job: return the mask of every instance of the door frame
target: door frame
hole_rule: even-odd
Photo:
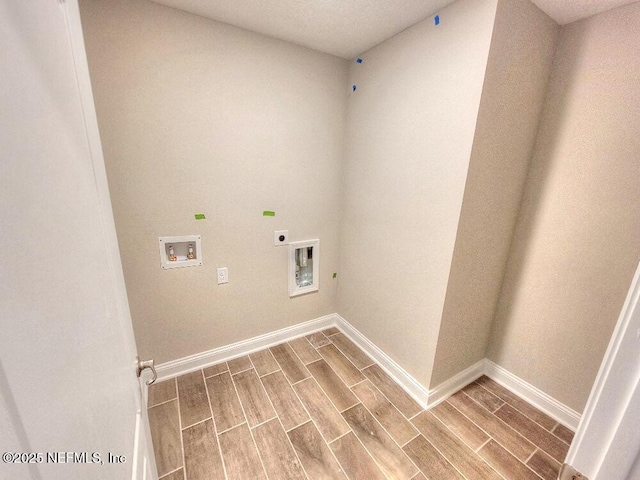
[[[127,349],[132,353],[131,368],[132,376],[136,371],[136,354],[137,350],[120,254],[107,177],[88,65],[78,0],[60,0],[64,9],[77,86],[79,94],[89,153],[92,165],[99,204],[99,211],[105,237],[104,241],[115,294],[118,317],[122,331],[126,332]],[[147,391],[143,376],[139,381],[133,380],[140,393],[137,406],[139,410],[136,420],[136,427],[134,443],[134,465],[139,464],[132,472],[132,480],[156,480],[158,476],[147,412]]]
[[[640,263],[637,268],[611,339],[570,449],[565,463],[591,480],[625,480],[632,468],[640,450],[640,431],[637,427],[640,423]]]

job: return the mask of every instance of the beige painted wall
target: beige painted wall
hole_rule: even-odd
[[[533,149],[545,95],[559,28],[557,24],[528,0],[499,0],[478,118],[442,318],[431,382],[433,388],[485,357],[491,329],[524,187],[529,162]]]
[[[351,63],[349,82],[358,86],[349,99],[345,179],[345,198],[342,217],[338,312],[401,365],[424,385],[429,385],[445,294],[492,32],[497,0],[461,0],[440,12],[441,24],[436,27],[432,18],[419,23],[363,54],[363,64]]]
[[[624,300],[640,255],[640,4],[638,3],[562,27],[543,115],[491,338],[488,358],[577,411],[583,409]]]
[[[81,0],[81,8],[92,81],[131,309],[140,356],[163,362],[224,345],[334,312],[337,281],[330,279],[338,264],[338,234],[347,88],[347,61],[145,1]],[[289,229],[291,240],[321,238],[321,267],[320,292],[289,299],[287,279],[287,247],[273,247],[274,230]],[[162,271],[159,263],[158,236],[201,234],[205,266]],[[216,285],[216,267],[229,267],[229,284]],[[194,221],[194,213],[206,213],[206,221]],[[262,217],[263,210],[275,210],[275,218]]]

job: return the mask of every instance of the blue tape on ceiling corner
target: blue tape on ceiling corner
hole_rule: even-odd
[[[356,63],[361,64],[363,63],[363,59],[361,58],[357,58],[356,61]]]
[[[352,84],[352,91],[355,92],[357,88],[358,87],[354,84],[353,86]]]
[[[434,18],[434,22],[436,26],[440,24],[440,20],[439,15],[436,15]]]

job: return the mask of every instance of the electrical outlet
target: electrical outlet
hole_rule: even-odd
[[[217,268],[217,283],[219,284],[223,284],[228,283],[228,269],[227,267]]]
[[[290,243],[289,240],[289,234],[288,230],[284,230],[280,231],[275,231],[274,234],[274,242],[275,246],[287,245]]]

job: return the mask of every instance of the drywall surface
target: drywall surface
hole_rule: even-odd
[[[496,9],[497,0],[460,0],[439,13],[439,26],[430,17],[361,55],[363,63],[351,62],[350,83],[357,86],[349,98],[343,209],[341,235],[338,312],[424,385],[429,383],[473,139]]]
[[[485,357],[491,329],[524,187],[529,162],[532,154],[544,101],[559,28],[557,24],[528,0],[499,0],[482,96],[447,290],[431,385],[435,387]]]
[[[488,358],[577,411],[583,410],[621,308],[640,255],[640,47],[640,4],[636,3],[561,28],[559,40],[541,123],[490,342]]]
[[[81,0],[81,10],[91,76],[132,315],[140,355],[160,363],[218,347],[334,312],[337,282],[331,278],[338,265],[338,234],[347,90],[347,61],[142,0],[137,2]],[[291,240],[321,239],[320,292],[288,298],[287,247],[274,247],[274,230],[289,229]],[[204,266],[161,270],[157,237],[201,234]],[[229,284],[217,286],[216,267],[229,267]],[[275,211],[275,217],[263,217],[263,210]],[[195,213],[205,213],[206,220],[194,220]]]

